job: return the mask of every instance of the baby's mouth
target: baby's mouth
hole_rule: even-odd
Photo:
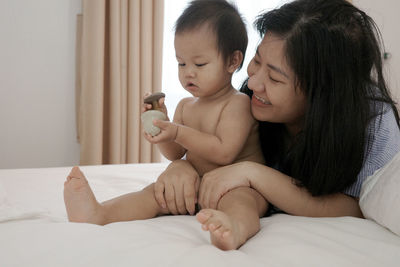
[[[186,84],[186,88],[191,88],[192,89],[197,88],[197,85],[191,82],[189,82]]]
[[[264,104],[269,105],[272,103],[268,101],[254,94],[253,94],[256,99]]]

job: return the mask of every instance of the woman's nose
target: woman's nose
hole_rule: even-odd
[[[253,91],[260,92],[265,91],[265,87],[263,81],[263,80],[259,72],[256,72],[249,76],[248,84],[248,88]]]

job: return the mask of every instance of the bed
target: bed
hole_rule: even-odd
[[[400,237],[371,220],[348,217],[332,218],[309,218],[278,214],[271,217],[261,219],[261,230],[237,251],[221,251],[209,243],[209,234],[201,229],[194,216],[165,216],[148,220],[115,223],[104,226],[68,222],[63,200],[63,183],[71,167],[61,168],[11,169],[0,170],[0,266],[168,266],[387,266],[400,266]],[[81,166],[98,200],[102,201],[124,193],[139,190],[156,179],[166,167],[166,163],[141,164]]]

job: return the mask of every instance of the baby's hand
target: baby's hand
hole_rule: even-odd
[[[158,105],[155,107],[152,106],[154,105],[148,102],[150,101],[145,101],[145,99],[152,95],[152,94],[148,92],[144,95],[143,100],[142,109],[142,113],[146,112],[146,111],[154,109],[158,110],[162,112],[167,116],[167,109],[165,105],[165,97],[163,97],[159,98],[156,104]]]
[[[181,126],[177,124],[169,121],[155,120],[154,119],[153,124],[153,125],[159,127],[161,131],[158,135],[154,136],[152,136],[149,134],[145,133],[145,138],[151,143],[155,144],[163,142],[171,142],[175,141],[178,131],[178,127]]]

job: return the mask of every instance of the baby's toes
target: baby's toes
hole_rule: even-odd
[[[211,217],[208,221],[204,226],[206,226],[207,229],[204,230],[210,230],[212,232],[217,231],[220,227],[221,229],[222,224],[220,220],[214,219],[216,218]]]
[[[196,218],[200,223],[204,225],[204,224],[208,224],[207,223],[212,216],[213,215],[211,211],[209,210],[201,210],[201,211],[197,213]]]
[[[223,238],[225,234],[226,233],[230,230],[226,228],[225,225],[221,224],[217,229],[214,230],[216,231],[211,231],[213,235],[218,237],[219,238]]]

